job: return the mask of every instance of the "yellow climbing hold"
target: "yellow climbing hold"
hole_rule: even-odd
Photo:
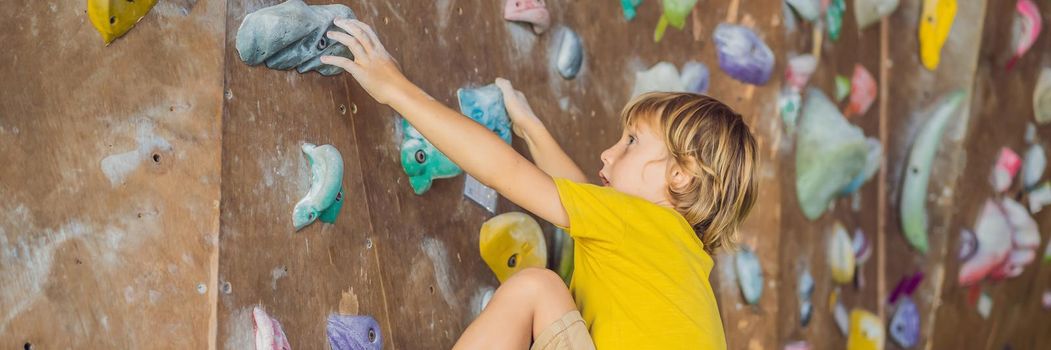
[[[837,222],[833,226],[827,245],[827,262],[830,269],[832,279],[837,283],[842,284],[850,283],[854,278],[854,274],[856,266],[855,255],[852,245],[852,241],[847,233],[846,229],[841,223]]]
[[[156,4],[157,0],[88,0],[87,11],[89,18],[94,26],[100,34],[107,45],[130,30],[137,22],[149,12],[152,7]]]
[[[880,350],[884,349],[885,334],[883,324],[879,317],[870,312],[859,309],[851,310],[849,331],[847,343],[847,350]]]
[[[516,272],[527,267],[546,267],[547,258],[546,243],[539,224],[529,215],[518,212],[510,212],[493,217],[482,225],[479,239],[481,256],[494,273],[499,281],[503,282]]]
[[[957,11],[957,0],[924,0],[922,10],[921,21],[919,27],[919,37],[922,63],[928,70],[935,70],[939,65],[942,48],[950,33]]]

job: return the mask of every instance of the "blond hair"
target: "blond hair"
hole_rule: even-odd
[[[691,225],[709,253],[720,247],[735,249],[739,226],[754,205],[757,189],[756,173],[757,163],[757,148],[755,139],[740,115],[727,105],[709,96],[687,93],[654,92],[638,96],[624,108],[621,114],[625,128],[642,121],[662,132],[671,162],[667,174],[669,183],[668,194],[672,205]],[[673,183],[671,175],[676,168],[689,177],[685,182]]]

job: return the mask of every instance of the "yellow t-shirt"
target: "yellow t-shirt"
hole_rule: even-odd
[[[555,179],[561,201],[569,217],[568,233],[574,240],[574,273],[569,287],[598,350],[631,349],[726,349],[725,337],[717,305],[709,279],[714,262],[703,249],[703,245],[685,219],[673,209],[659,206],[640,198],[621,193],[611,188],[576,183],[563,179]]]

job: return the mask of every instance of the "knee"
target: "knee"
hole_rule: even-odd
[[[526,268],[517,272],[509,278],[501,287],[506,287],[518,290],[534,295],[550,295],[556,293],[563,293],[568,294],[568,290],[564,282],[558,274],[551,270],[543,268]]]

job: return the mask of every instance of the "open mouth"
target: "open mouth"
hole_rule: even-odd
[[[599,177],[603,186],[609,186],[610,184],[609,180],[607,178],[603,173],[599,172]]]

